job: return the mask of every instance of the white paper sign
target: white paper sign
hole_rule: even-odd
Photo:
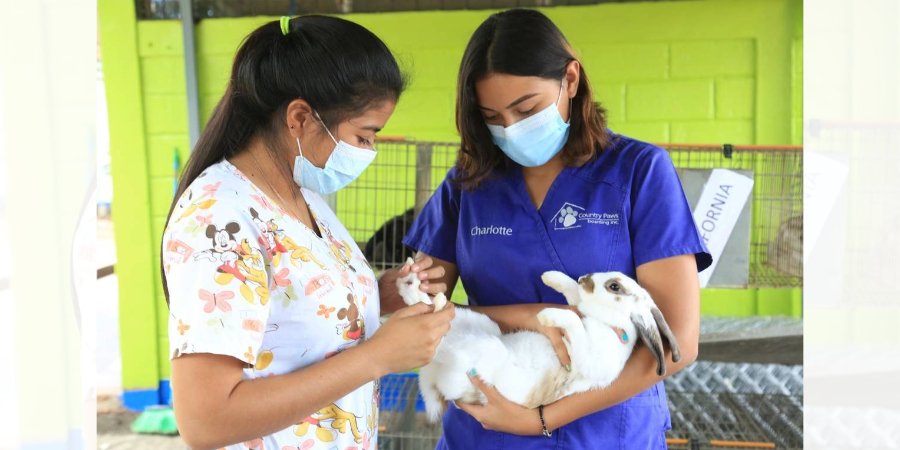
[[[724,169],[713,169],[704,187],[693,213],[695,223],[713,259],[711,266],[699,274],[701,287],[706,287],[714,271],[739,217],[748,199],[753,187],[753,179],[730,170]]]

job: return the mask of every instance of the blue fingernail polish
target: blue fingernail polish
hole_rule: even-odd
[[[471,368],[467,373],[470,377],[476,377],[478,374],[476,369],[475,368]]]

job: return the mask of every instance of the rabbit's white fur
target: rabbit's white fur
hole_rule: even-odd
[[[502,335],[498,325],[485,315],[465,308],[458,308],[449,331],[440,344],[432,361],[420,369],[419,382],[429,419],[434,422],[439,419],[446,399],[470,403],[485,403],[484,395],[468,380],[467,371],[474,368],[482,380],[496,387],[505,398],[530,408],[550,403],[574,393],[607,386],[619,375],[639,335],[657,357],[659,375],[665,372],[660,330],[669,341],[675,362],[680,359],[677,343],[652,299],[634,280],[619,272],[599,273],[582,276],[577,282],[562,272],[544,272],[542,279],[545,284],[563,294],[569,304],[577,307],[583,318],[570,310],[559,308],[546,308],[537,315],[539,323],[545,326],[561,328],[565,334],[564,341],[571,360],[571,372],[562,366],[547,336],[527,330]],[[416,276],[412,274],[397,281],[401,296],[408,305],[423,301]]]
[[[407,305],[413,305],[419,302],[435,306],[435,311],[440,311],[446,306],[447,300],[444,293],[437,293],[433,299],[426,293],[419,289],[421,282],[418,278],[416,273],[411,273],[406,276],[397,279],[398,293]],[[411,266],[414,264],[414,260],[410,256],[403,265]]]

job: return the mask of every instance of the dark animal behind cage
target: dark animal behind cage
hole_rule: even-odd
[[[395,216],[384,223],[372,236],[365,245],[364,254],[373,267],[380,270],[386,269],[403,263],[407,257],[413,256],[413,252],[402,243],[403,238],[411,226],[414,218],[414,209],[410,208],[402,214]]]

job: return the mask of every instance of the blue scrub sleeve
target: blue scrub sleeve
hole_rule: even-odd
[[[630,197],[632,208],[630,226],[635,267],[656,260],[686,254],[695,254],[698,272],[707,268],[712,263],[712,258],[702,240],[697,229],[682,186],[673,163],[667,152],[659,147],[652,147],[640,155],[635,164],[635,170]]]
[[[456,169],[451,169],[444,180],[439,186],[415,220],[403,240],[404,244],[413,249],[451,263],[456,264],[456,239],[459,220],[460,206],[460,189],[450,182],[455,176]]]

